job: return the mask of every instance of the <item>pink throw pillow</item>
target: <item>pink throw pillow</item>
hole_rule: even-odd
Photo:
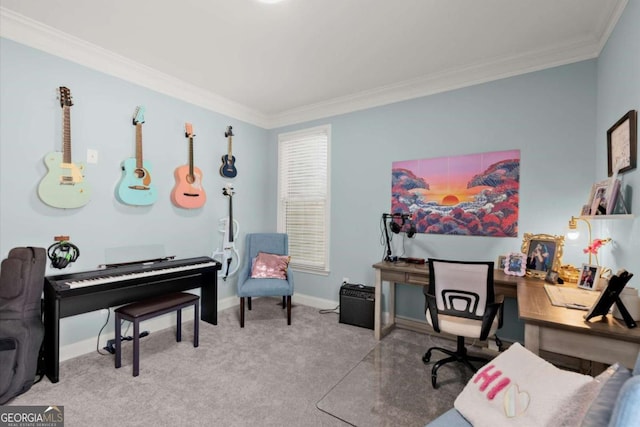
[[[290,259],[290,256],[285,255],[281,255],[259,252],[257,257],[254,260],[251,272],[251,278],[267,278],[286,279],[287,277],[286,273]]]

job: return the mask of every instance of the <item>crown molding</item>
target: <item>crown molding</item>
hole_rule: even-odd
[[[0,36],[110,75],[221,114],[265,128],[269,125],[268,117],[262,113],[188,83],[73,36],[16,13],[0,6]]]
[[[600,40],[598,42],[598,55],[600,54],[610,36],[618,22],[626,7],[628,3],[628,0],[619,0],[609,16],[603,17],[600,27],[602,28]]]
[[[272,129],[372,108],[453,90],[590,59],[597,58],[627,5],[628,0],[620,0],[610,15],[602,20],[599,39],[579,40],[542,50],[509,57],[495,58],[466,67],[453,69],[394,84],[388,85],[269,115],[245,106],[151,68],[4,8],[0,6],[0,36],[32,47],[195,105],[267,129]]]
[[[459,68],[361,92],[281,112],[270,117],[270,128],[276,128],[381,106],[489,82],[545,69],[569,64],[598,57],[628,4],[628,0],[619,0],[609,16],[603,17],[595,33],[600,35],[599,39],[585,39],[559,45],[546,49],[509,57],[497,58],[470,66]]]
[[[579,42],[547,50],[494,60],[461,68],[453,69],[406,81],[365,91],[315,104],[285,111],[271,117],[270,125],[275,128],[381,106],[476,85],[541,70],[595,58],[599,55],[601,48],[599,41]]]

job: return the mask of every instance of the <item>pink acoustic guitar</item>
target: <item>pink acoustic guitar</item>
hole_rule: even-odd
[[[189,164],[177,167],[174,174],[175,176],[176,184],[171,194],[171,200],[176,206],[187,209],[196,209],[202,207],[206,201],[206,194],[202,184],[202,173],[200,169],[194,166],[193,145],[193,140],[195,136],[193,130],[191,123],[185,123],[185,135],[189,140]]]

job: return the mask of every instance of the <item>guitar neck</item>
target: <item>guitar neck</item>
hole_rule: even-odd
[[[71,150],[70,120],[70,107],[65,105],[63,108],[63,163],[72,163]]]
[[[231,159],[232,157],[232,137],[230,134],[228,142],[228,158]]]
[[[228,223],[229,229],[228,233],[229,237],[229,242],[233,242],[234,241],[233,232],[233,223],[232,202],[232,197],[233,196],[229,195],[229,225]]]
[[[142,123],[136,123],[136,168],[139,169],[143,168],[143,160],[142,139]]]
[[[193,144],[193,137],[189,137],[189,174],[192,178],[194,175],[194,165]]]

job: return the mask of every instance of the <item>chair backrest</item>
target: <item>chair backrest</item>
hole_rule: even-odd
[[[288,235],[284,233],[253,233],[251,234],[247,234],[246,239],[246,245],[245,250],[246,256],[250,263],[252,259],[256,257],[259,252],[263,252],[281,255],[288,255]]]
[[[450,315],[480,320],[483,316],[487,305],[495,300],[493,279],[494,265],[493,261],[462,261],[429,259],[429,294],[434,295],[436,299],[437,309],[440,314]]]

